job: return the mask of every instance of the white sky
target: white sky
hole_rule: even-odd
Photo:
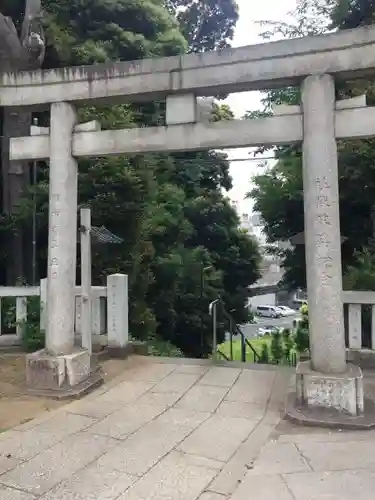
[[[294,10],[297,0],[263,0],[256,2],[249,0],[237,0],[239,7],[240,17],[236,28],[233,46],[236,47],[260,43],[264,42],[258,34],[264,30],[257,22],[265,20],[272,20],[276,21],[285,19],[290,11]],[[228,193],[231,199],[238,202],[238,209],[240,213],[245,212],[251,212],[252,203],[248,200],[244,200],[245,195],[249,190],[251,186],[251,178],[257,171],[257,161],[248,161],[246,162],[232,162],[230,170],[233,180],[233,189]],[[262,95],[258,92],[231,94],[226,101],[231,107],[237,118],[240,118],[249,110],[261,109],[260,99]],[[230,158],[245,158],[249,156],[250,149],[238,149],[229,151]]]

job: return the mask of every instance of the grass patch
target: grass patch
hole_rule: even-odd
[[[272,335],[266,335],[258,338],[249,339],[250,343],[258,354],[260,356],[262,352],[263,346],[265,344],[267,345],[269,354],[269,360],[271,363],[273,362],[271,349]],[[241,361],[241,340],[233,340],[233,361]],[[218,350],[220,351],[230,359],[230,341],[227,341],[218,346]],[[254,353],[247,344],[246,347],[246,362],[253,363],[255,362],[254,357]],[[294,348],[291,352],[292,354],[296,354],[296,350]],[[285,360],[283,364],[288,364]]]
[[[261,352],[263,343],[267,343],[269,349],[270,348],[271,342],[271,336],[266,336],[259,338],[251,339],[251,344],[260,356]],[[233,361],[241,361],[241,340],[233,340]],[[225,355],[230,359],[230,341],[227,341],[218,346],[218,349]],[[246,360],[249,362],[254,362],[254,354],[247,344],[246,346]]]

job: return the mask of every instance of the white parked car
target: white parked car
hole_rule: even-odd
[[[271,318],[278,318],[282,316],[282,314],[280,310],[275,306],[257,306],[256,310],[256,314],[259,316]]]
[[[295,315],[298,313],[295,310],[287,306],[277,306],[277,308],[280,312],[282,316],[290,316]]]
[[[279,331],[280,330],[276,327],[271,325],[266,325],[268,326],[263,326],[258,329],[257,332],[258,336],[261,337],[265,336],[266,335],[271,335]]]

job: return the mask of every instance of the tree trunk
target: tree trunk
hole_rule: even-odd
[[[24,19],[20,39],[11,19],[0,14],[0,72],[14,72],[37,69],[42,63],[45,51],[43,28],[41,22],[41,0],[26,0]],[[30,176],[28,162],[9,161],[9,138],[14,137],[26,136],[30,134],[31,118],[31,112],[26,109],[18,108],[4,108],[3,113],[3,133],[1,157],[1,164],[3,205],[2,210],[8,216],[15,212],[25,189],[28,185]],[[7,265],[7,275],[6,280],[8,285],[14,284],[16,280],[25,278],[25,251],[30,254],[30,245],[24,236],[24,228],[18,227],[10,237],[7,243],[9,258]]]

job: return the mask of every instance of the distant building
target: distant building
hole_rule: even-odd
[[[246,231],[256,239],[260,247],[262,253],[266,261],[278,261],[277,257],[268,255],[270,254],[266,252],[267,247],[275,247],[281,249],[285,249],[292,248],[292,244],[288,241],[286,242],[282,241],[273,243],[267,243],[267,238],[264,232],[264,223],[261,216],[260,212],[253,212],[252,214],[246,213],[239,214],[239,205],[238,201],[232,201],[232,207],[236,210],[240,220],[240,227]]]
[[[254,234],[254,230],[253,225],[251,220],[251,216],[248,215],[250,214],[244,213],[239,216],[240,218],[240,227],[245,230],[250,234]]]
[[[263,227],[264,225],[263,220],[262,222],[261,214],[258,212],[253,212],[251,219],[252,219],[252,223],[254,227]]]

